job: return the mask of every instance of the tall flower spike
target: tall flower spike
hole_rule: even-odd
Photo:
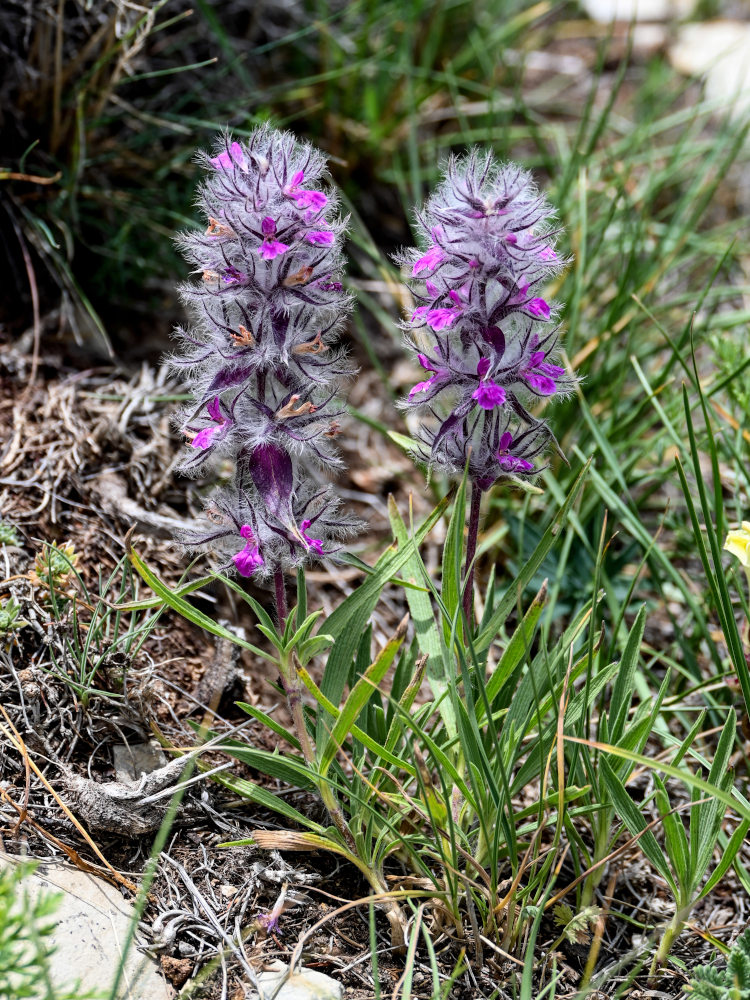
[[[333,442],[343,408],[336,395],[337,384],[351,371],[336,344],[339,329],[352,304],[341,283],[341,246],[346,222],[338,216],[336,195],[319,189],[326,167],[323,155],[290,135],[262,126],[243,144],[225,135],[211,154],[200,154],[199,161],[209,172],[197,199],[208,227],[181,234],[177,241],[200,280],[181,286],[182,297],[194,313],[194,327],[176,331],[180,349],[170,362],[192,389],[192,398],[179,417],[189,445],[181,469],[197,475],[211,462],[230,462],[234,472],[232,484],[209,496],[205,520],[180,539],[191,548],[208,547],[220,552],[223,569],[261,578],[336,552],[338,540],[350,530],[352,522],[338,513],[338,501],[318,470],[342,464]]]
[[[554,439],[545,422],[530,412],[539,399],[569,393],[577,381],[553,361],[559,332],[554,323],[556,306],[543,297],[545,286],[564,264],[554,247],[558,231],[552,224],[553,210],[536,188],[530,174],[512,164],[498,165],[490,153],[475,151],[449,162],[443,180],[415,218],[423,236],[422,248],[403,251],[397,259],[409,269],[416,306],[410,320],[404,323],[409,347],[431,377],[414,385],[403,406],[426,409],[419,434],[423,448],[421,457],[448,474],[461,474],[467,465],[469,477],[481,493],[502,477],[531,478],[540,472],[539,457]]]

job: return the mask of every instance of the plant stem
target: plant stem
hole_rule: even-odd
[[[276,605],[279,628],[283,629],[287,616],[288,610],[283,572],[280,568],[275,571],[274,578]]]
[[[686,911],[679,908],[665,931],[651,965],[649,976],[649,982],[653,981],[657,971],[665,964],[668,958],[673,944],[675,940],[679,935],[684,925],[683,917]]]
[[[304,708],[302,700],[302,684],[295,666],[290,656],[280,655],[280,670],[282,681],[295,732],[301,748],[306,763],[315,774],[315,754],[313,746],[304,716]]]
[[[464,610],[468,624],[471,625],[473,621],[473,593],[474,571],[473,561],[476,553],[482,492],[480,488],[475,482],[472,486],[467,544],[464,574],[466,578],[464,597]]]

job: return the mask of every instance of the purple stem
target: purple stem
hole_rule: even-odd
[[[275,571],[274,580],[276,604],[279,627],[282,631],[287,617],[288,610],[285,585],[283,572],[280,568]]]
[[[467,544],[466,550],[465,569],[466,580],[463,603],[465,615],[470,626],[473,626],[473,593],[474,571],[473,561],[476,553],[482,491],[475,482],[472,486]]]

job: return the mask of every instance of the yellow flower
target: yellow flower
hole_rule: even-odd
[[[726,538],[723,548],[738,558],[740,562],[746,569],[750,569],[750,522],[743,521],[740,529],[734,530],[729,532]]]

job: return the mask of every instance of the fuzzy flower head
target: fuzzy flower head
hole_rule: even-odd
[[[207,523],[186,534],[183,541],[192,548],[206,547],[219,552],[225,569],[256,578],[334,553],[348,523],[336,513],[335,497],[325,485],[322,471],[341,464],[334,442],[343,410],[337,395],[338,385],[352,371],[337,344],[339,330],[352,304],[341,280],[344,221],[338,214],[336,193],[324,189],[326,166],[323,155],[290,135],[262,126],[243,143],[223,135],[211,153],[198,156],[207,176],[199,191],[198,204],[206,226],[180,235],[177,241],[197,278],[180,289],[194,316],[193,327],[176,331],[180,348],[170,361],[193,392],[179,419],[189,446],[181,467],[193,475],[205,475],[212,466],[234,469],[232,486],[208,499]]]
[[[403,406],[424,409],[419,435],[425,447],[422,455],[433,465],[453,475],[468,465],[470,478],[484,490],[507,475],[529,479],[540,471],[539,455],[554,439],[545,423],[532,413],[539,400],[568,394],[577,382],[555,359],[557,345],[556,304],[547,299],[546,287],[565,263],[555,248],[558,232],[553,223],[553,210],[536,188],[530,174],[513,164],[498,165],[490,154],[477,151],[449,162],[443,180],[416,217],[423,239],[422,248],[403,251],[397,260],[409,270],[416,307],[403,325],[419,365],[431,376],[415,384]]]

